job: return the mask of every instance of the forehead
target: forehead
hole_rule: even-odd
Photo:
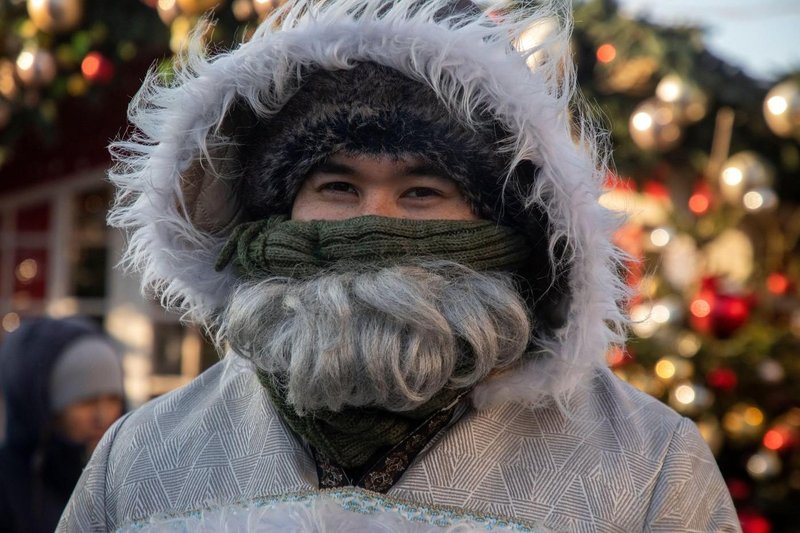
[[[421,176],[453,179],[451,173],[446,169],[419,155],[411,154],[359,154],[344,152],[336,152],[319,165],[311,175],[318,173],[331,173],[355,175],[368,174],[395,176]]]

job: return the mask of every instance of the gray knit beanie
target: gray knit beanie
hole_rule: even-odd
[[[49,381],[50,401],[50,409],[53,414],[59,412],[72,403],[106,394],[116,395],[124,399],[123,373],[119,356],[113,346],[105,339],[95,336],[86,336],[78,339],[67,346],[56,362],[51,372]]]

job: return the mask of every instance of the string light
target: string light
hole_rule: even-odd
[[[710,206],[710,202],[709,198],[705,195],[700,193],[694,193],[689,199],[688,204],[689,208],[694,214],[699,215],[705,214],[708,210]]]
[[[783,273],[772,273],[767,277],[766,284],[768,291],[776,295],[782,295],[787,293],[790,285],[789,279]]]
[[[702,318],[709,316],[711,312],[711,308],[710,304],[707,300],[700,298],[693,300],[690,306],[690,311],[695,317]]]
[[[602,63],[610,63],[615,59],[617,55],[617,51],[614,45],[606,43],[598,47],[596,54],[597,59]]]
[[[19,327],[20,323],[20,318],[18,314],[14,312],[10,312],[5,315],[2,320],[2,326],[5,331],[9,333],[13,332]]]

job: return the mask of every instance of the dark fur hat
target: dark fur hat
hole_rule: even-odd
[[[305,77],[295,95],[275,117],[257,122],[249,128],[239,131],[243,179],[241,184],[246,218],[259,218],[264,215],[290,211],[293,200],[303,181],[313,168],[336,152],[371,155],[379,154],[393,156],[412,155],[422,158],[459,183],[476,212],[489,219],[498,220],[500,192],[499,177],[507,171],[507,165],[497,147],[502,134],[492,121],[472,127],[457,122],[429,87],[406,77],[389,68],[371,63],[362,63],[349,70],[317,71]]]

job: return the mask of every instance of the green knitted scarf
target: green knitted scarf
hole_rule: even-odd
[[[280,383],[278,378],[258,369],[258,378],[267,391],[276,409],[288,425],[297,433],[302,436],[316,449],[324,453],[327,457],[346,469],[351,469],[367,466],[376,459],[376,453],[394,446],[432,414],[452,403],[464,391],[453,389],[444,389],[423,405],[414,410],[402,412],[392,412],[376,408],[347,408],[339,412],[327,411],[318,411],[310,415],[300,416],[286,400],[286,390]]]
[[[244,278],[255,279],[271,276],[306,278],[333,267],[342,268],[367,265],[392,266],[411,260],[428,259],[451,260],[477,271],[515,271],[525,263],[532,252],[525,237],[518,232],[490,221],[424,220],[395,219],[376,216],[367,216],[335,221],[304,221],[288,220],[286,216],[274,216],[263,220],[241,224],[235,228],[219,256],[216,267],[219,271],[232,261],[238,272]]]
[[[244,279],[257,279],[272,276],[305,278],[333,268],[358,268],[363,265],[391,266],[421,259],[451,260],[477,271],[517,271],[528,259],[532,250],[524,237],[514,230],[489,221],[415,220],[368,216],[336,221],[293,221],[284,216],[274,216],[264,220],[240,224],[234,231],[220,254],[216,267],[219,271],[231,262]],[[320,411],[300,417],[289,403],[279,377],[260,371],[258,377],[270,396],[275,407],[289,426],[332,460],[345,468],[363,468],[380,451],[394,446],[433,413],[453,402],[463,390],[444,389],[423,405],[412,411],[397,413],[375,408],[349,408],[340,412]]]

